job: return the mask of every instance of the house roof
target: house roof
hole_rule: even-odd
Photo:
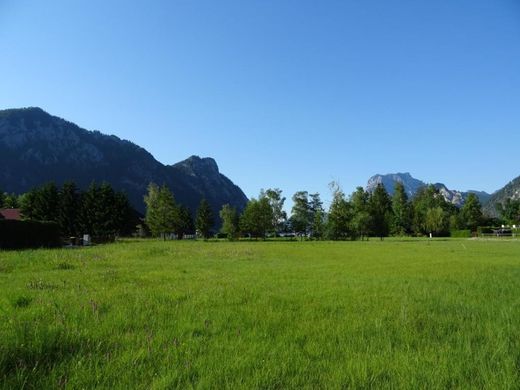
[[[0,214],[7,220],[21,220],[21,213],[20,209],[0,209]]]

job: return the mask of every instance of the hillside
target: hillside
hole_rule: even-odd
[[[410,173],[395,173],[382,175],[378,174],[371,177],[367,183],[366,190],[373,191],[378,184],[382,184],[391,196],[394,192],[394,188],[397,183],[402,183],[406,192],[409,197],[413,197],[417,193],[419,189],[427,185],[424,181],[412,177]],[[491,195],[482,191],[472,191],[472,190],[465,192],[448,189],[443,183],[435,183],[434,185],[444,197],[446,201],[459,207],[463,205],[469,193],[474,193],[479,199],[482,204],[485,204]]]
[[[212,158],[203,158],[192,156],[185,160],[170,166],[161,164],[146,150],[135,144],[112,135],[105,135],[98,131],[89,131],[63,119],[50,115],[39,108],[0,110],[0,188],[7,192],[23,193],[34,187],[50,181],[60,184],[68,180],[74,180],[81,188],[85,188],[93,181],[107,181],[116,189],[126,192],[133,206],[139,211],[144,212],[143,197],[150,182],[167,185],[175,195],[177,201],[195,210],[202,197],[206,197],[215,212],[224,204],[228,203],[240,209],[244,208],[247,198],[241,189],[219,171],[217,164]]]
[[[511,181],[502,188],[491,195],[490,199],[484,206],[484,212],[489,215],[494,216],[498,216],[496,209],[496,205],[500,203],[504,203],[508,199],[520,199],[520,176]]]

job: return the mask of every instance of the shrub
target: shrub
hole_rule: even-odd
[[[471,236],[471,230],[467,229],[469,230],[451,230],[450,232],[450,236],[456,238],[470,238]]]
[[[22,221],[12,220],[0,220],[0,249],[18,249],[31,248],[48,247],[48,248],[61,246],[60,232],[58,224],[53,222]]]

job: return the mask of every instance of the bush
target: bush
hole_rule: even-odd
[[[52,222],[22,221],[12,220],[0,220],[0,249],[18,249],[31,248],[48,247],[48,248],[61,246],[59,224]]]
[[[451,230],[450,232],[450,236],[454,238],[470,238],[471,236],[471,230],[467,229],[469,230]]]

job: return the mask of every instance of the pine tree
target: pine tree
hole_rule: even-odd
[[[197,210],[195,223],[197,231],[201,234],[204,239],[208,239],[210,237],[212,228],[214,223],[213,213],[209,204],[204,197],[201,201]]]
[[[77,187],[74,182],[67,182],[63,184],[59,196],[58,224],[59,223],[62,235],[67,237],[76,236],[79,234],[79,228],[78,223],[80,207],[80,195]]]
[[[470,193],[460,211],[460,216],[462,221],[466,228],[472,231],[476,231],[481,222],[483,217],[482,212],[482,208],[480,202],[478,198],[474,193]]]
[[[395,235],[401,236],[409,233],[411,229],[411,207],[404,187],[402,183],[397,183],[394,190],[394,193],[392,197],[392,233]]]
[[[26,219],[38,221],[51,221],[56,222],[58,221],[59,207],[59,192],[55,184],[51,182],[43,185],[43,186],[35,188],[23,195],[22,209],[22,213]]]
[[[352,215],[350,203],[346,200],[343,192],[336,183],[331,183],[330,186],[333,193],[333,198],[329,210],[327,230],[328,230],[328,235],[330,239],[335,240],[344,239],[351,235],[352,231],[351,230]]]
[[[164,185],[160,188],[154,183],[150,183],[148,187],[148,194],[143,198],[147,207],[145,220],[153,236],[161,236],[166,240],[166,235],[175,231],[175,227],[179,225],[179,211],[175,203],[173,195],[168,188]]]
[[[390,197],[382,184],[378,184],[374,191],[370,196],[369,203],[369,210],[371,218],[372,228],[372,233],[376,236],[380,237],[381,241],[389,232],[391,205]]]
[[[178,239],[182,239],[186,234],[194,234],[195,230],[194,224],[193,220],[192,215],[189,209],[183,205],[179,205],[179,213],[178,226],[176,226],[175,231],[177,235]]]

